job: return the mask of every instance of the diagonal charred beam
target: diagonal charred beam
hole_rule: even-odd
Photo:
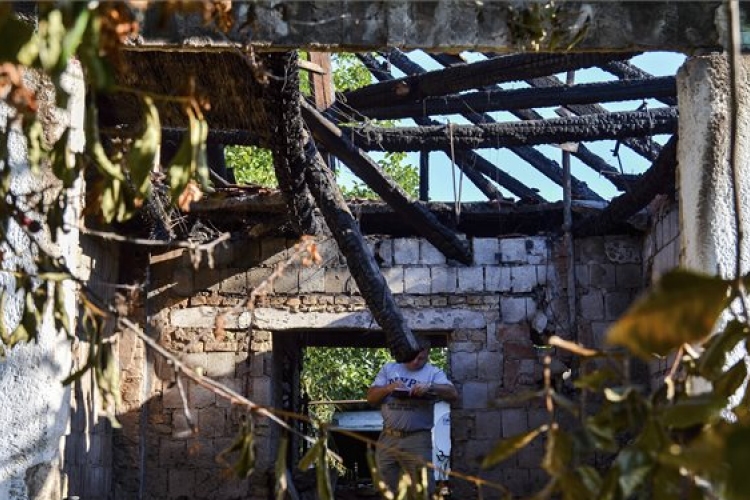
[[[569,70],[586,68],[599,65],[613,59],[629,59],[634,53],[588,53],[566,54],[537,54],[511,55],[431,72],[376,84],[346,93],[344,98],[350,106],[360,109],[420,100],[430,96],[437,96],[454,93],[495,83],[522,80]]]
[[[467,264],[473,261],[468,245],[420,204],[410,200],[402,188],[392,180],[384,175],[380,168],[345,136],[342,131],[311,106],[303,101],[301,105],[302,115],[315,138],[331,153],[340,159],[359,177],[395,210],[401,212],[413,225],[416,231],[422,235],[448,258]]]
[[[561,166],[532,147],[528,146],[513,146],[508,149],[514,153],[555,183],[562,185],[563,178]],[[419,65],[410,60],[401,50],[393,48],[387,53],[388,60],[401,70],[409,74],[422,74],[426,71]],[[578,198],[584,199],[603,200],[600,196],[587,187],[585,183],[573,178],[572,183],[574,195]],[[490,115],[471,111],[462,113],[462,116],[474,124],[496,123]],[[417,125],[425,125],[416,118]],[[521,198],[529,199],[528,195]]]
[[[598,173],[602,175],[612,182],[614,186],[621,190],[628,189],[628,180],[615,168],[602,158],[591,151],[583,144],[578,144],[577,148],[571,154]],[[447,66],[464,64],[467,62],[458,55],[448,54],[430,54],[433,59],[442,64]],[[532,109],[522,109],[520,108],[509,111],[518,118],[524,120],[543,120],[544,117]],[[495,85],[484,88],[487,90],[500,89],[500,87]],[[576,186],[574,182],[573,188],[575,193]],[[554,162],[558,169],[562,168]]]
[[[273,106],[277,109],[268,109],[267,114],[272,120],[271,126],[280,133],[273,134],[272,144],[274,171],[287,204],[292,224],[300,234],[318,234],[321,228],[314,214],[315,204],[312,196],[305,181],[305,172],[306,160],[302,145],[302,128],[285,124],[284,120],[291,117],[299,116],[299,73],[297,61],[298,57],[297,52],[284,52],[267,55],[266,60],[267,70],[280,78],[273,78],[264,91],[268,94],[264,100],[265,106]]]
[[[675,134],[662,149],[660,155],[651,167],[641,177],[638,183],[629,191],[612,200],[604,210],[595,216],[590,217],[575,225],[572,230],[577,237],[605,234],[614,227],[628,219],[646,206],[657,194],[668,194],[674,191],[676,179],[676,155],[678,138]]]
[[[600,68],[612,74],[622,80],[645,80],[655,78],[654,76],[649,73],[626,61],[611,61],[600,66]],[[677,105],[677,101],[676,96],[672,97],[666,97],[658,98],[659,101],[670,106],[674,106]]]
[[[660,145],[654,141],[648,138],[642,138],[628,137],[623,139],[622,143],[645,158],[652,161],[659,155]],[[565,108],[574,114],[581,116],[593,114],[606,114],[610,112],[603,107],[596,104],[583,104],[579,105],[570,105]],[[542,77],[528,80],[528,83],[536,87],[557,87],[566,85],[555,77]],[[643,134],[647,136],[652,134]]]
[[[374,127],[360,128],[342,127],[342,132],[353,138],[356,145],[365,150],[399,151],[442,150],[452,145],[456,148],[500,148],[519,145],[552,144],[610,139],[622,139],[635,136],[676,133],[678,112],[675,107],[652,110],[590,115],[513,123],[498,123],[475,125],[445,125],[437,127],[406,127],[392,128]]]
[[[537,107],[566,106],[570,105],[655,98],[672,96],[676,94],[676,82],[674,77],[661,77],[645,80],[634,81],[630,80],[567,86],[563,85],[543,88],[528,88],[508,90],[500,89],[438,97],[429,97],[419,102],[411,102],[385,107],[381,106],[357,109],[361,114],[374,119],[396,119],[422,117],[436,115],[491,112]]]
[[[307,161],[306,178],[336,242],[347,262],[348,267],[373,316],[385,333],[386,341],[391,352],[397,361],[402,362],[413,359],[419,349],[418,344],[395,300],[364,238],[337,185],[333,174],[327,167],[312,141],[308,140],[305,147],[305,156]],[[303,122],[298,118],[300,129]]]

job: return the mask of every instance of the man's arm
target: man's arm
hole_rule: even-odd
[[[400,382],[394,382],[384,386],[372,386],[368,389],[366,398],[369,404],[376,406],[381,404],[384,399],[394,391],[394,390],[402,385]]]
[[[454,385],[450,384],[432,384],[430,392],[436,395],[440,399],[450,403],[455,402],[458,398],[458,393]]]

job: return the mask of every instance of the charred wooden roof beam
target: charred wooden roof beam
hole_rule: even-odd
[[[451,94],[492,84],[511,81],[518,81],[570,70],[587,68],[615,60],[630,59],[635,53],[585,53],[551,54],[541,53],[512,55],[444,69],[375,84],[345,94],[346,101],[350,106],[359,109],[381,106],[386,106],[423,99],[427,97]]]
[[[573,227],[574,235],[581,237],[605,234],[623,221],[627,220],[641,210],[659,194],[670,194],[675,190],[677,158],[677,135],[674,135],[662,149],[658,158],[651,167],[641,177],[638,183],[629,191],[613,199],[607,207],[600,213],[583,220]]]
[[[438,97],[429,97],[419,102],[407,103],[386,107],[381,106],[357,109],[361,114],[374,119],[398,119],[440,115],[505,111],[527,108],[561,106],[665,97],[676,96],[676,83],[674,77],[661,77],[637,81],[629,80],[555,87],[506,90],[501,89]]]
[[[562,185],[563,178],[562,169],[558,163],[548,158],[530,146],[513,146],[508,149],[514,153],[555,183]],[[407,55],[398,49],[394,48],[387,53],[388,60],[401,70],[408,74],[422,74],[426,72],[422,67],[409,59]],[[600,196],[589,188],[586,184],[575,178],[572,181],[574,194],[579,198],[583,199],[602,200]],[[474,124],[496,123],[494,119],[489,115],[471,111],[466,111],[461,115]],[[471,158],[471,165],[481,164],[484,168],[484,163],[476,158],[483,158],[472,151],[475,158]],[[515,192],[521,198],[535,200],[538,196],[522,195]],[[420,125],[424,125],[420,118],[413,118]],[[488,171],[497,170],[493,165]],[[454,148],[454,157],[457,155]]]
[[[660,108],[660,109],[580,116],[514,123],[498,123],[475,125],[457,125],[451,124],[434,127],[401,127],[395,128],[373,127],[342,127],[342,132],[353,139],[357,146],[367,151],[402,151],[443,150],[450,147],[467,149],[482,148],[501,148],[524,145],[555,144],[612,139],[622,140],[628,137],[675,133],[677,129],[678,113],[676,108]]]
[[[395,210],[400,212],[413,226],[417,232],[423,236],[448,258],[469,265],[472,261],[471,252],[466,242],[460,239],[455,232],[445,226],[423,206],[409,198],[401,187],[383,173],[379,166],[349,140],[348,135],[303,100],[301,107],[302,115],[315,138],[332,154],[341,160],[388,204]]]

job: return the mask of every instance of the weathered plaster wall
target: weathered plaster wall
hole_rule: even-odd
[[[413,238],[370,238],[370,245],[395,296],[413,330],[447,332],[451,375],[462,395],[453,410],[453,462],[458,470],[503,483],[518,493],[530,493],[542,485],[543,476],[538,467],[542,452],[541,441],[495,470],[479,471],[478,463],[495,440],[517,434],[547,419],[544,408],[536,404],[499,408],[492,406],[496,398],[541,386],[543,353],[534,346],[531,324],[542,330],[595,345],[600,343],[607,326],[624,310],[641,287],[641,240],[621,237],[593,238],[577,242],[576,260],[577,290],[580,307],[577,335],[568,331],[564,253],[556,242],[545,237],[472,239],[475,263],[471,266],[452,265],[426,241]],[[262,404],[282,405],[273,341],[288,332],[346,332],[350,335],[377,329],[333,241],[321,242],[322,267],[290,267],[256,306],[254,319],[247,311],[231,311],[288,255],[292,242],[269,239],[261,241],[236,241],[217,252],[215,269],[194,269],[187,254],[172,252],[152,259],[152,333],[182,358]],[[116,447],[117,476],[134,477],[145,474],[149,499],[186,495],[190,498],[238,498],[249,491],[252,498],[267,497],[275,451],[275,428],[265,421],[258,420],[257,472],[248,483],[221,477],[223,467],[213,458],[230,443],[244,412],[232,408],[211,393],[188,384],[192,413],[200,430],[196,436],[190,433],[170,367],[156,360],[154,380],[141,399],[140,388],[124,387],[124,399],[147,406],[150,429],[144,436],[127,426],[118,440],[146,446],[145,473],[138,472],[133,450]],[[477,494],[468,483],[456,481],[457,498],[473,498]],[[214,336],[214,317],[225,312],[225,334],[219,339]],[[568,359],[555,353],[554,368],[557,376],[567,368]],[[132,363],[124,370],[138,370],[138,363]],[[484,495],[491,499],[496,492],[485,490]]]
[[[68,421],[70,391],[60,383],[71,371],[71,346],[64,332],[56,331],[51,310],[43,316],[36,343],[22,343],[9,350],[5,359],[0,362],[0,499],[59,499],[64,487],[60,472],[60,446]],[[62,85],[71,93],[68,111],[55,108],[53,86],[29,74],[29,84],[36,87],[46,134],[50,138],[59,137],[65,125],[71,124],[71,147],[80,152],[83,140],[82,120],[84,87],[80,68],[73,64]],[[7,164],[3,167],[13,169],[11,188],[17,195],[40,191],[50,183],[43,175],[33,175],[29,169],[26,143],[18,124],[9,125],[10,111],[4,102],[0,102],[0,127],[9,131]],[[9,220],[8,239],[15,248],[25,250],[18,256],[9,251],[3,251],[2,268],[6,270],[18,269],[34,273],[33,248],[27,235],[14,221]],[[22,294],[13,294],[17,286],[14,277],[8,273],[0,273],[0,286],[8,292],[6,308],[2,312],[2,320],[10,330],[20,321]],[[63,257],[72,270],[76,268],[78,233],[74,230],[62,236],[56,248],[50,245],[48,234],[41,232],[36,237],[41,244]],[[75,188],[71,193],[74,201],[66,215],[67,223],[75,225],[77,218]],[[75,317],[76,304],[73,294],[69,292],[67,308],[71,317]]]
[[[165,27],[155,8],[143,31],[144,37],[137,45],[154,46],[167,44],[174,48],[226,49],[228,42],[266,46],[297,48],[356,50],[367,48],[378,50],[384,47],[417,48],[454,52],[465,50],[518,51],[520,47],[530,48],[532,26],[525,27],[513,16],[524,9],[524,2],[494,1],[485,2],[425,1],[408,1],[361,2],[345,1],[276,1],[233,4],[234,26],[225,36],[206,26],[201,15],[187,16]],[[713,49],[719,46],[724,26],[719,2],[653,2],[647,3],[594,1],[557,4],[556,26],[549,18],[540,20],[548,31],[559,28],[557,49],[563,49],[585,25],[585,35],[576,45],[576,50],[673,50],[693,53],[701,49]]]

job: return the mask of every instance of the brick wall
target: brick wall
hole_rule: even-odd
[[[550,351],[536,347],[534,341],[552,333],[597,346],[607,326],[622,312],[642,286],[641,240],[626,237],[590,238],[576,243],[578,331],[570,333],[567,320],[566,257],[559,242],[543,237],[473,239],[474,262],[472,266],[452,265],[425,240],[414,238],[369,238],[370,247],[412,330],[448,333],[450,375],[462,395],[452,412],[453,462],[455,469],[502,483],[517,493],[530,494],[544,483],[538,465],[542,455],[541,441],[492,471],[481,471],[478,463],[496,439],[515,435],[548,419],[544,409],[535,403],[496,408],[495,399],[538,387],[542,382],[542,358]],[[234,308],[287,257],[294,242],[276,239],[236,241],[216,252],[213,268],[208,268],[206,258],[197,269],[188,254],[175,251],[152,259],[151,329],[161,342],[193,365],[233,387],[258,404],[280,405],[281,392],[274,357],[274,336],[289,331],[347,331],[353,334],[377,328],[332,240],[319,242],[323,263],[320,267],[291,266],[273,285],[271,292],[260,300],[254,315]],[[246,498],[267,498],[276,448],[275,427],[259,420],[257,472],[247,482],[226,478],[213,457],[229,444],[244,414],[198,387],[188,387],[192,412],[199,429],[197,436],[189,432],[170,368],[155,358],[153,378],[146,401],[151,429],[145,437],[128,428],[123,439],[147,439],[145,462],[150,498]],[[456,482],[456,496],[468,499],[476,495],[471,483]],[[558,375],[567,369],[570,360],[553,352],[553,369]],[[214,337],[215,316],[225,314],[225,335]],[[486,488],[485,498],[493,498],[498,491]],[[135,399],[126,384],[124,398]]]

